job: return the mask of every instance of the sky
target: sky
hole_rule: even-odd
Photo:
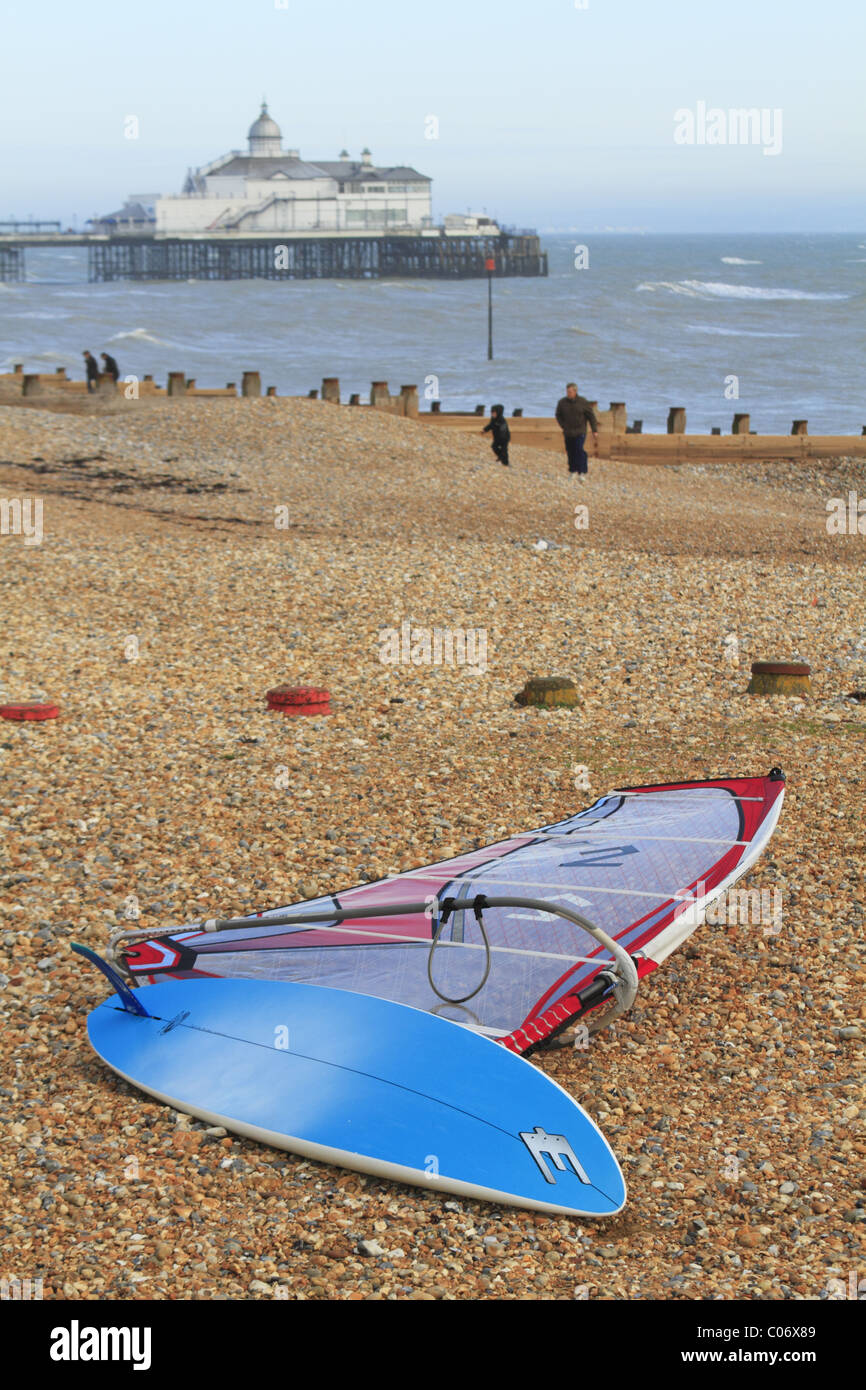
[[[265,95],[286,145],[310,160],[336,157],[344,145],[355,158],[366,144],[380,164],[410,164],[433,178],[434,214],[485,210],[506,225],[552,230],[845,232],[866,230],[866,5],[857,0],[523,0],[365,0],[149,0],[146,5],[87,6],[51,0],[9,0],[4,9],[0,80],[1,218],[33,216],[70,223],[114,210],[132,193],[179,192],[187,169],[246,146],[246,133]],[[763,112],[763,128],[733,144],[729,111],[744,108]]]

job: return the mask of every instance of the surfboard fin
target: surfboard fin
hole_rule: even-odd
[[[114,967],[102,958],[96,951],[85,945],[73,942],[70,949],[88,960],[98,968],[106,977],[113,987],[121,1001],[125,1010],[146,1017],[150,1017],[149,1012]]]

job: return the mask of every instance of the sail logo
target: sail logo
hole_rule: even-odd
[[[581,1182],[589,1184],[590,1180],[574,1152],[568,1140],[563,1135],[549,1134],[540,1126],[536,1126],[532,1131],[520,1132],[519,1137],[525,1144],[547,1182],[553,1184],[557,1183],[544,1158],[549,1158],[558,1171],[566,1173],[566,1159]]]
[[[107,1327],[81,1326],[77,1319],[72,1321],[69,1327],[54,1327],[51,1332],[50,1358],[55,1361],[132,1361],[134,1371],[150,1369],[152,1333],[150,1327]]]
[[[562,863],[559,867],[621,867],[625,861],[625,857],[640,852],[634,845],[618,845],[617,846],[595,847],[579,851],[581,858]]]

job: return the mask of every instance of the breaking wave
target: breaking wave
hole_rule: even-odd
[[[746,337],[755,338],[790,338],[802,336],[796,332],[779,332],[764,330],[747,330],[735,328],[727,328],[714,325],[689,324],[685,326],[688,331],[701,332],[719,336],[728,336],[740,338]]]
[[[759,265],[764,263],[759,260],[744,259],[737,257],[724,256],[720,258],[724,264],[739,265]]]
[[[643,282],[637,286],[638,292],[666,291],[678,295],[706,300],[729,299],[764,301],[844,300],[851,296],[843,293],[810,292],[784,288],[778,289],[729,284],[724,282],[708,282],[693,280],[685,280],[677,282]]]
[[[120,332],[113,334],[108,341],[115,342],[125,340],[132,340],[151,343],[159,345],[171,346],[168,340],[163,339],[150,333],[142,327],[128,332]]]

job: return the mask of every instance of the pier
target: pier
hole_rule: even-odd
[[[161,281],[265,279],[269,280],[417,278],[460,279],[484,278],[490,272],[496,277],[531,277],[548,275],[548,260],[534,231],[502,231],[495,235],[456,235],[439,228],[416,233],[371,234],[365,233],[252,236],[247,234],[168,236],[23,230],[5,232],[0,226],[0,281],[24,280],[26,248],[87,246],[89,283],[123,280]]]

